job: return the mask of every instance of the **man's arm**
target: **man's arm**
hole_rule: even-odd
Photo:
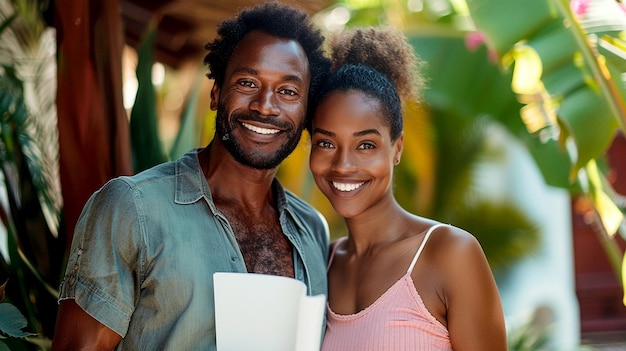
[[[121,336],[92,317],[87,313],[72,299],[68,299],[60,302],[51,351],[92,350],[96,351],[105,350],[113,350],[120,342]]]

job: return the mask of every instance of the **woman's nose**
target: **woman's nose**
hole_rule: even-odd
[[[357,168],[357,166],[353,156],[350,150],[342,149],[344,150],[338,150],[333,161],[333,170],[337,172],[343,173],[347,173],[354,172]]]

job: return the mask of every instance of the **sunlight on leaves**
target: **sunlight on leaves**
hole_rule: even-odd
[[[609,236],[613,236],[617,231],[623,219],[623,214],[608,195],[603,191],[601,177],[596,162],[592,159],[585,168],[587,173],[590,185],[590,192],[596,209],[604,227]]]
[[[526,104],[520,111],[520,115],[529,133],[534,134],[546,128],[550,128],[550,137],[554,139],[558,138],[557,117],[556,115],[557,107],[545,88],[542,81],[543,69],[542,59],[534,48],[528,45],[522,44],[518,44],[504,56],[502,60],[504,65],[509,66],[514,66],[511,85],[512,91],[516,93],[520,102]]]
[[[513,77],[511,85],[514,92],[518,94],[533,94],[540,88],[541,78],[543,71],[542,61],[541,58],[533,48],[527,45],[521,44],[515,46],[502,60],[506,62],[515,61],[515,68],[513,73]],[[510,56],[510,59],[506,58]]]
[[[622,286],[624,290],[623,304],[626,306],[626,252],[623,257],[622,265],[621,270],[621,276]]]

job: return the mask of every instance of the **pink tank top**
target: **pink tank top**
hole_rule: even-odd
[[[341,315],[334,313],[327,305],[327,328],[322,346],[322,351],[362,351],[425,350],[452,350],[448,331],[426,308],[414,285],[411,273],[432,231],[443,224],[437,224],[429,229],[424,238],[406,273],[371,305],[355,314],[347,315]],[[333,262],[334,248],[328,266]]]

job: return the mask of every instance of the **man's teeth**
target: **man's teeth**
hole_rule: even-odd
[[[242,123],[243,126],[248,129],[254,132],[261,134],[267,135],[271,134],[275,134],[279,132],[281,130],[275,129],[269,129],[257,127],[246,123]]]
[[[361,187],[364,183],[365,182],[357,183],[344,183],[332,182],[333,187],[334,187],[340,191],[347,192],[355,190]]]

